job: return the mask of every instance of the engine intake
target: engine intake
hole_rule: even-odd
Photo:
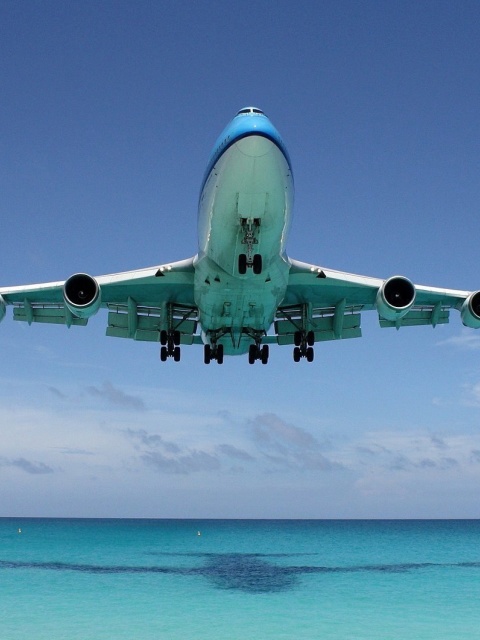
[[[383,319],[390,321],[395,321],[405,316],[414,304],[416,292],[415,287],[411,281],[405,277],[401,276],[394,276],[385,281],[378,291],[376,299],[376,307],[379,314]]]
[[[480,328],[480,291],[477,291],[470,294],[463,303],[461,310],[461,318],[464,325],[470,328]]]
[[[79,273],[73,275],[65,281],[63,291],[64,303],[74,316],[81,318],[89,318],[97,312],[100,306],[101,300],[101,291],[97,281],[93,277],[83,273]]]

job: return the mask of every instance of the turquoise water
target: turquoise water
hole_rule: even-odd
[[[480,521],[257,521],[0,519],[0,640],[35,639],[134,640],[170,639],[221,640],[270,639],[385,640],[480,639]]]

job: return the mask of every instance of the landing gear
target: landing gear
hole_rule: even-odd
[[[293,358],[295,362],[299,362],[302,357],[306,358],[308,362],[313,362],[314,358],[314,351],[313,346],[315,342],[315,335],[313,331],[296,331],[294,335],[294,342],[295,346],[293,352]]]
[[[258,240],[256,236],[258,236],[261,222],[261,218],[241,218],[240,221],[241,227],[244,234],[242,241],[242,244],[246,245],[246,253],[239,254],[238,263],[238,270],[240,275],[245,275],[248,268],[252,268],[255,275],[258,275],[262,273],[262,255],[253,253],[253,248],[255,244],[258,244]]]
[[[224,354],[224,349],[223,344],[219,344],[215,345],[206,344],[204,347],[204,364],[210,364],[211,360],[216,360],[218,364],[223,364]]]
[[[240,275],[245,275],[248,268],[252,268],[254,274],[259,276],[262,272],[263,263],[261,254],[254,254],[250,261],[249,260],[247,255],[242,253],[238,257],[238,270]]]
[[[176,330],[162,330],[160,333],[160,344],[161,342],[160,358],[162,362],[166,361],[168,357],[172,357],[175,362],[179,362],[181,357],[180,343],[181,337],[180,331]]]
[[[253,344],[255,345],[250,345],[249,350],[249,364],[254,364],[256,360],[261,360],[262,364],[267,364],[269,356],[269,346],[267,345],[260,346],[259,344]]]

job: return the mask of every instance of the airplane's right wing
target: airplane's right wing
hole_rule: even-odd
[[[444,289],[415,285],[403,276],[395,276],[386,280],[327,269],[311,264],[290,260],[291,266],[286,294],[277,314],[275,328],[278,344],[300,344],[300,338],[310,332],[310,342],[357,337],[361,337],[361,311],[377,310],[381,327],[400,327],[424,325],[435,326],[449,321],[449,312],[451,308],[460,311],[463,324],[473,328],[480,328],[480,292],[474,292]]]

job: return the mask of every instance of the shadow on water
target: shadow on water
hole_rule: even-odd
[[[288,558],[311,554],[204,553],[155,554],[150,555],[174,556],[204,559],[203,566],[186,567],[180,566],[163,566],[153,565],[149,566],[99,565],[53,562],[36,562],[0,560],[0,569],[29,569],[82,572],[93,574],[168,574],[204,577],[215,587],[224,590],[237,590],[252,594],[283,592],[294,588],[300,576],[308,574],[356,573],[361,572],[390,573],[398,573],[442,567],[447,568],[480,568],[480,562],[438,563],[410,563],[328,567],[311,565],[280,565],[270,561],[270,558]]]

